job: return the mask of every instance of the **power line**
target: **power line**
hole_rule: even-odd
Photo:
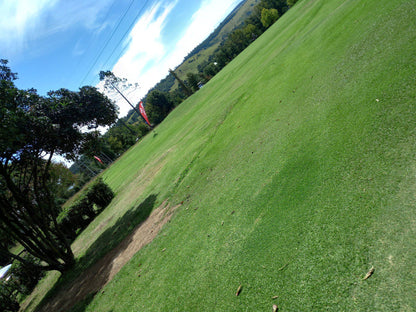
[[[150,0],[146,0],[144,4],[135,17],[125,33],[123,35],[119,41],[115,46],[110,55],[105,62],[104,65],[106,65],[109,60],[113,55],[115,51],[126,36],[131,30],[136,22],[137,18],[142,14],[142,12],[146,6],[149,1]],[[123,48],[121,52],[118,56],[117,58],[118,60],[123,52],[127,49],[128,45],[125,45],[127,46]]]
[[[103,21],[105,21],[107,20],[109,16],[112,11],[113,7],[116,5],[117,1],[114,1],[111,6],[108,10],[107,13],[104,18]],[[74,67],[72,72],[72,76],[77,72],[80,66],[82,60],[81,56],[76,66]],[[85,51],[89,51],[91,47],[96,41],[97,40],[89,40],[89,42],[88,46]],[[97,39],[96,37],[95,39]]]
[[[93,64],[90,68],[87,73],[82,80],[80,84],[80,88],[98,61],[105,49],[106,48],[121,24],[121,23],[127,14],[129,10],[133,4],[135,0],[131,0],[129,5],[122,16],[118,22],[117,26],[114,29],[111,35],[107,41],[100,51]]]

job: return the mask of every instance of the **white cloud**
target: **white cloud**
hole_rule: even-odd
[[[24,39],[29,29],[36,28],[40,21],[41,13],[54,5],[56,1],[40,0],[38,1],[24,0],[18,1],[5,1],[1,2],[0,9],[2,13],[2,17],[0,20],[0,44],[5,48],[11,48],[14,46],[19,46],[24,43]]]
[[[191,22],[186,31],[184,36],[177,43],[175,51],[170,57],[173,62],[180,63],[184,57],[206,38],[207,38],[218,25],[241,0],[207,0],[202,2],[200,9],[194,13]]]
[[[75,1],[53,0],[11,0],[9,1],[0,1],[0,12],[2,12],[2,17],[0,20],[0,40],[1,52],[5,54],[15,54],[23,51],[31,41],[46,37],[59,32],[64,31],[73,26],[82,26],[89,29],[97,29],[101,26],[97,20],[100,16],[100,12],[107,9],[111,0],[95,1],[96,0]]]
[[[165,6],[160,2],[154,6],[141,17],[133,29],[130,34],[130,41],[128,49],[115,65],[113,71],[117,76],[124,77],[133,82],[139,82],[140,89],[130,94],[129,99],[132,103],[136,104],[147,92],[151,88],[168,74],[168,68],[174,68],[180,64],[186,55],[207,37],[241,0],[204,0],[201,4],[200,8],[194,13],[187,27],[177,42],[173,50],[168,50],[163,40],[162,33],[166,24],[166,20],[177,2],[177,0]],[[120,109],[120,116],[124,116],[130,110],[130,106],[121,100],[114,98]]]
[[[161,62],[167,53],[166,49],[163,43],[161,33],[165,25],[166,19],[178,1],[174,2],[164,6],[162,2],[157,3],[141,16],[130,33],[129,40],[130,40],[128,49],[124,55],[117,62],[113,69],[116,76],[126,78],[132,82],[139,82],[140,88],[136,91],[131,93],[129,96],[134,105],[144,96],[148,89],[154,86],[163,76],[163,72],[161,72],[157,65],[152,67],[152,70],[148,71],[144,70],[149,63],[157,63]],[[120,107],[120,115],[123,116],[130,110],[130,106],[122,100],[114,99]]]

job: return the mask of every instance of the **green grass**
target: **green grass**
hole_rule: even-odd
[[[79,259],[91,252],[101,255],[115,245],[141,219],[122,218],[126,214],[133,214],[144,200],[153,195],[152,206],[156,207],[167,198],[172,205],[184,201],[172,220],[155,240],[136,254],[105,289],[76,307],[76,311],[269,311],[277,303],[280,311],[416,311],[416,232],[415,203],[416,179],[416,108],[416,1],[302,0],[204,87],[172,112],[167,119],[107,170],[103,176],[117,194],[113,202],[73,244]],[[362,279],[373,265],[376,271],[367,281]],[[116,228],[117,235],[103,236]],[[240,296],[234,296],[240,284],[242,288]]]

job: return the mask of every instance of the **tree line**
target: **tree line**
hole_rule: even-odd
[[[254,8],[252,13],[245,21],[242,26],[232,31],[229,35],[206,61],[199,65],[197,73],[187,73],[187,81],[193,90],[199,90],[198,82],[206,83],[218,72],[244,50],[248,46],[254,41],[295,4],[298,0],[261,0]]]

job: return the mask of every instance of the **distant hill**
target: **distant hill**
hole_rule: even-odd
[[[183,62],[174,70],[180,78],[186,80],[186,74],[191,72],[196,73],[198,72],[198,66],[203,63],[208,61],[220,45],[228,36],[233,30],[242,26],[247,18],[252,13],[255,6],[261,0],[243,0],[219,25],[205,40],[196,47],[185,57]],[[169,74],[156,85],[153,89],[166,92],[175,90],[178,86],[178,85],[173,76]]]

